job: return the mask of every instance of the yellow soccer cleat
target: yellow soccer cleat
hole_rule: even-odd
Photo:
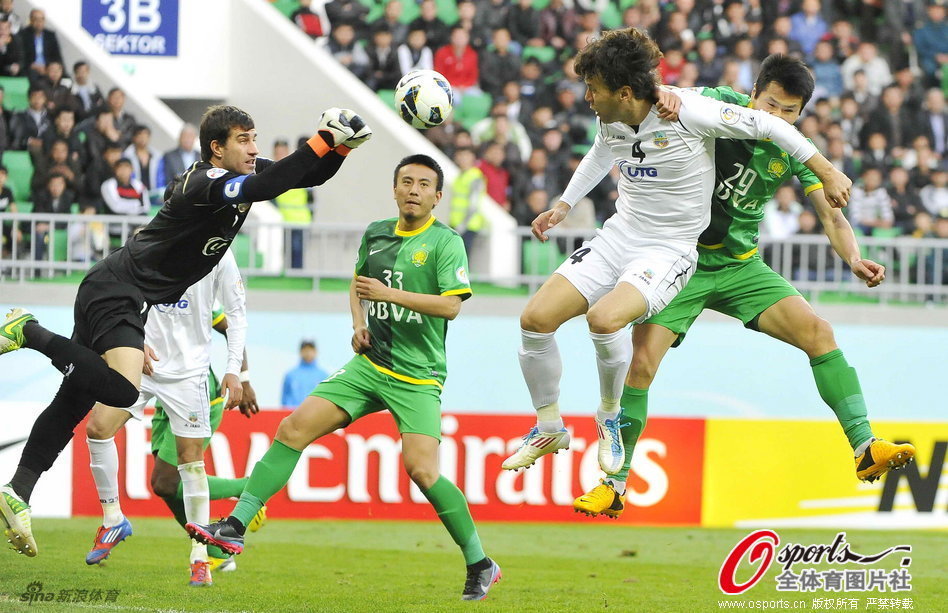
[[[247,527],[249,531],[253,532],[257,532],[265,523],[267,519],[266,513],[267,507],[263,506],[256,514],[250,522]]]
[[[0,525],[12,549],[29,557],[36,557],[38,550],[36,543],[31,530],[31,508],[8,484],[0,488]]]
[[[24,345],[25,341],[23,330],[25,324],[31,321],[36,321],[35,317],[29,312],[21,308],[15,308],[10,310],[5,319],[0,325],[0,354],[11,352],[19,349]]]
[[[855,459],[856,473],[857,478],[864,481],[873,482],[890,470],[897,470],[902,468],[913,460],[915,453],[915,447],[910,444],[896,444],[880,439],[873,439],[863,453]]]
[[[575,499],[573,505],[575,512],[582,513],[592,517],[602,514],[613,519],[619,518],[624,510],[625,495],[619,495],[612,485],[604,480],[589,492]]]
[[[212,556],[208,556],[208,570],[212,572],[231,572],[237,570],[237,564],[234,556],[229,556],[224,558],[220,558]]]

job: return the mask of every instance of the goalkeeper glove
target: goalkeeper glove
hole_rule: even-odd
[[[348,109],[342,109],[341,112],[347,119],[354,135],[343,141],[336,151],[344,155],[349,152],[348,151],[357,147],[364,143],[372,137],[373,133],[371,129],[359,115]]]
[[[347,139],[353,136],[354,132],[349,124],[349,120],[343,113],[341,109],[335,107],[326,110],[321,115],[316,135],[309,139],[308,144],[320,158]]]

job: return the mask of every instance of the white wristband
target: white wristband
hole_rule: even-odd
[[[249,370],[245,370],[240,372],[239,379],[240,382],[249,382],[250,379]]]

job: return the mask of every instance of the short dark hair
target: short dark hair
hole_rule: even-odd
[[[399,170],[405,166],[415,164],[427,167],[435,171],[437,176],[436,191],[442,191],[444,182],[444,174],[440,165],[430,156],[422,154],[413,154],[402,159],[395,168],[393,179],[393,185],[397,185]]]
[[[611,91],[616,91],[624,86],[629,86],[638,100],[656,100],[656,89],[660,82],[657,68],[662,54],[655,42],[645,33],[634,28],[626,28],[606,32],[599,38],[590,43],[576,55],[575,70],[579,76],[585,80],[598,76]]]
[[[215,140],[223,144],[229,136],[231,129],[235,127],[247,130],[254,129],[254,122],[248,113],[234,106],[226,105],[215,105],[208,108],[202,117],[200,124],[199,136],[202,161],[209,162],[212,155],[210,144]]]
[[[146,125],[142,124],[138,124],[134,126],[132,132],[132,136],[138,135],[140,133],[144,131],[151,134],[151,129]]]
[[[84,60],[79,60],[73,64],[73,72],[75,73],[80,67],[87,66],[88,62]]]
[[[802,98],[801,108],[806,106],[811,98],[815,87],[814,77],[803,61],[797,58],[780,54],[774,54],[765,58],[761,65],[755,85],[756,94],[759,96],[771,82],[779,84],[790,96],[798,96]]]
[[[121,165],[127,165],[131,167],[132,167],[132,163],[130,159],[126,157],[120,157],[114,164],[113,168],[117,168]]]
[[[28,97],[32,97],[33,93],[41,92],[48,96],[47,90],[43,86],[34,84],[34,85],[29,86],[28,91]]]

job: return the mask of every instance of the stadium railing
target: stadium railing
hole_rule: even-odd
[[[765,261],[800,290],[816,301],[823,294],[901,302],[941,302],[948,299],[948,239],[900,237],[860,237],[863,255],[887,266],[886,282],[875,288],[867,288],[833,252],[825,235],[798,235],[778,241],[761,239],[760,252]],[[110,215],[78,215],[19,213],[0,213],[0,226],[10,239],[0,254],[0,279],[7,281],[57,277],[84,272],[93,262],[97,235],[101,248],[102,232],[110,232],[107,248],[116,249],[140,226],[149,221],[150,217],[125,217]],[[231,247],[244,274],[255,277],[275,277],[319,279],[349,279],[365,225],[356,223],[317,223],[310,226],[248,220]],[[527,287],[531,292],[541,285],[555,268],[594,234],[596,230],[557,228],[547,243],[536,242],[527,226],[510,230],[521,246],[516,252],[518,274],[502,277],[485,273],[474,266],[471,275],[472,280],[510,287]],[[302,268],[289,268],[291,241],[290,232],[304,231],[304,259]],[[30,241],[36,236],[41,224],[49,224],[45,256],[39,259]],[[10,230],[17,227],[21,230],[22,238]]]

